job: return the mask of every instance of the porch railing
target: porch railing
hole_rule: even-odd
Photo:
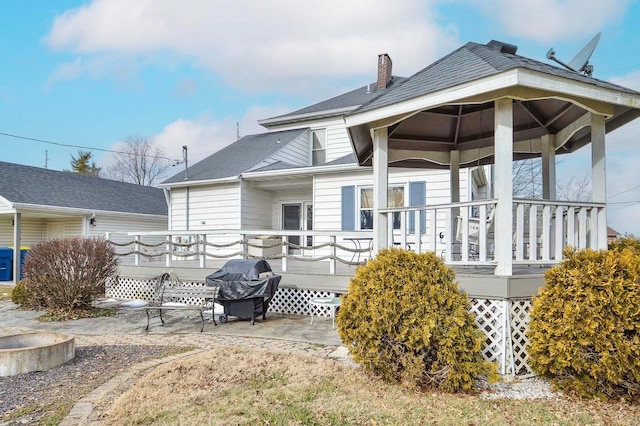
[[[511,248],[513,265],[552,265],[561,261],[563,248],[569,245],[579,248],[597,248],[603,246],[601,224],[605,207],[604,203],[590,203],[516,199],[513,204],[512,224],[495,223],[494,213],[497,200],[483,200],[436,205],[385,209],[380,212],[388,219],[388,245],[402,247],[418,252],[432,251],[443,258],[448,265],[496,265],[495,248],[500,244],[508,244]],[[328,270],[323,273],[336,274],[338,264],[349,266],[361,265],[372,256],[373,231],[291,231],[267,229],[206,229],[195,231],[175,231],[110,233],[105,236],[117,248],[116,252],[121,259],[132,259],[125,262],[136,265],[159,263],[166,267],[178,265],[205,268],[209,259],[258,258],[281,261],[281,272],[288,272],[291,261],[323,264]],[[494,230],[497,226],[512,226],[509,241],[496,241]],[[256,240],[257,236],[272,236],[272,238]]]
[[[420,252],[427,250],[438,252],[450,265],[495,265],[494,252],[497,244],[509,244],[512,248],[512,264],[546,265],[559,263],[562,259],[562,251],[567,246],[596,249],[603,246],[600,220],[605,208],[605,203],[554,201],[531,199],[514,199],[512,223],[505,225],[512,228],[512,238],[508,241],[496,241],[494,237],[495,226],[506,226],[495,222],[493,213],[498,200],[483,200],[436,205],[381,209],[387,220],[389,245],[401,246]]]
[[[143,265],[152,266],[156,261],[166,267],[176,266],[207,267],[207,260],[224,260],[234,258],[256,258],[270,260],[275,259],[280,260],[282,273],[288,271],[290,261],[305,262],[326,262],[329,274],[336,274],[337,265],[357,266],[363,264],[371,257],[373,232],[369,231],[293,231],[266,229],[218,229],[214,230],[182,231],[122,232],[107,233],[105,237],[115,247],[117,256],[136,266]],[[270,236],[261,240],[259,236]]]

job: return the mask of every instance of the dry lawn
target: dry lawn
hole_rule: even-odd
[[[10,300],[11,296],[11,292],[13,288],[13,285],[10,285],[0,284],[0,300]]]
[[[425,424],[474,425],[584,425],[589,424],[640,425],[640,407],[621,404],[608,404],[565,399],[549,401],[482,400],[477,396],[434,393],[418,393],[368,377],[359,369],[348,367],[329,360],[251,350],[226,348],[214,350],[159,367],[141,379],[115,401],[102,420],[111,425],[127,424],[194,425],[250,425],[261,424],[284,425],[414,425]]]

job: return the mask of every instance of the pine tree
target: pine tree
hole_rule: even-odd
[[[71,172],[89,176],[93,176],[96,177],[100,175],[101,168],[96,165],[96,163],[91,161],[92,152],[88,151],[78,150],[78,156],[76,157],[72,155],[71,164],[72,169],[70,170]]]

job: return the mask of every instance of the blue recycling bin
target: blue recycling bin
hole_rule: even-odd
[[[0,247],[0,281],[12,281],[12,272],[13,250],[8,247]]]
[[[19,280],[21,280],[24,278],[23,267],[25,260],[26,256],[27,256],[30,249],[30,247],[22,246],[21,245],[20,252],[20,261],[19,263],[20,267],[20,271]],[[11,260],[13,260],[13,247],[7,247],[12,251]],[[9,280],[13,279],[13,275],[10,271],[10,275]]]

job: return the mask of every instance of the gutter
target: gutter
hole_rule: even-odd
[[[279,170],[274,170],[259,172],[251,172],[243,173],[241,177],[248,179],[252,178],[271,177],[305,175],[310,175],[334,173],[341,173],[353,171],[358,171],[369,168],[368,166],[360,166],[354,163],[345,165],[327,166],[308,167],[295,169]]]
[[[311,118],[320,119],[336,116],[340,116],[346,113],[355,110],[362,105],[355,105],[352,106],[330,110],[302,114],[277,117],[260,120],[256,121],[265,128],[269,128],[269,125],[282,124],[288,124],[303,120],[307,120]]]
[[[159,184],[158,187],[163,189],[167,188],[168,189],[172,188],[181,187],[199,186],[211,184],[222,183],[231,183],[239,181],[240,176],[234,176],[230,177],[206,180],[190,181],[183,181]]]
[[[71,213],[80,215],[99,214],[104,214],[120,216],[134,216],[138,217],[141,216],[153,218],[166,218],[166,215],[161,215],[141,213],[109,211],[83,208],[76,208],[57,206],[48,206],[24,203],[11,203],[11,207],[17,211],[20,210],[31,210],[52,212],[59,213]]]

